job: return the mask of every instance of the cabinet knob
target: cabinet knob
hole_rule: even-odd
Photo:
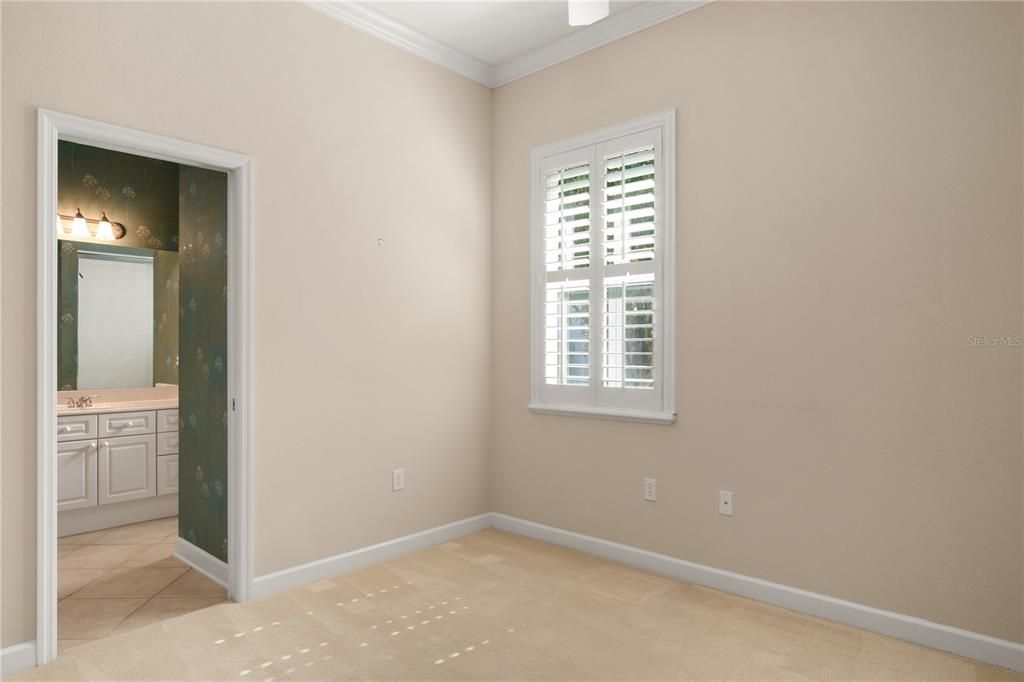
[[[88,446],[89,449],[92,450],[96,450],[97,448],[97,446],[95,442],[90,442]]]

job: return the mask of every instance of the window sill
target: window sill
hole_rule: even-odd
[[[530,411],[542,414],[583,417],[668,425],[674,423],[677,417],[676,413],[647,410],[635,410],[618,408],[598,407],[545,403],[530,403],[528,407]]]

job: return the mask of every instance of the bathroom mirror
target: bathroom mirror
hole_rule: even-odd
[[[177,384],[178,350],[178,252],[172,251],[58,240],[58,390],[77,390],[150,387],[161,384]]]

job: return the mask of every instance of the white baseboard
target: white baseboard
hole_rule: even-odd
[[[252,592],[253,598],[259,598],[308,583],[333,576],[413,551],[448,541],[455,538],[491,527],[492,523],[491,514],[482,514],[377,544],[278,571],[255,578]]]
[[[175,539],[174,556],[223,587],[227,589],[229,572],[228,564],[179,536]]]
[[[178,495],[163,495],[154,497],[74,510],[58,512],[58,537],[61,537],[124,525],[173,516],[178,513]]]
[[[492,523],[496,528],[587,553],[654,573],[705,586],[919,644],[1014,670],[1024,672],[1024,645],[921,619],[847,601],[707,566],[617,543],[493,512]]]
[[[36,666],[37,658],[36,645],[35,641],[30,641],[0,649],[0,677],[5,677]]]
[[[399,538],[257,577],[253,585],[253,598],[258,598],[339,574],[492,527],[572,549],[651,572],[764,602],[1018,671],[1024,672],[1024,645],[953,627],[687,561],[677,558],[497,513],[488,513],[429,529]],[[175,556],[221,585],[227,585],[228,573],[227,564],[179,537],[175,545]],[[36,661],[35,641],[0,649],[0,674],[7,675],[34,666]]]

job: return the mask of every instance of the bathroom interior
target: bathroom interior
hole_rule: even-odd
[[[58,147],[57,439],[58,477],[58,637],[59,651],[226,601],[225,587],[181,558],[182,547],[216,565],[227,563],[227,370],[227,176],[223,173],[62,140]]]

